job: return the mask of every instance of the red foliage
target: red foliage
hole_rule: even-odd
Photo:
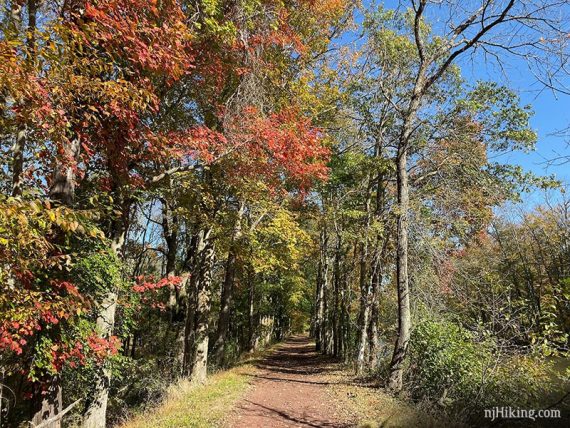
[[[291,12],[280,2],[268,1],[270,7],[278,10],[277,24],[254,35],[248,43],[217,41],[217,50],[211,40],[195,38],[178,0],[80,0],[67,7],[61,35],[56,32],[38,45],[38,67],[29,65],[20,48],[0,40],[0,92],[9,94],[15,102],[7,104],[14,129],[26,124],[31,141],[41,142],[25,149],[35,155],[29,165],[29,178],[40,168],[36,184],[47,190],[54,169],[71,167],[76,183],[82,178],[82,170],[94,171],[101,189],[111,192],[144,187],[149,169],[161,165],[195,162],[207,164],[229,159],[229,180],[262,179],[279,192],[292,186],[305,192],[315,181],[326,177],[329,152],[323,144],[323,133],[296,109],[288,108],[269,114],[250,108],[226,128],[208,123],[193,126],[181,132],[159,132],[152,124],[159,111],[162,91],[191,72],[191,83],[200,89],[201,102],[214,110],[215,122],[224,123],[223,91],[252,70],[242,59],[245,50],[259,47],[286,48],[302,54],[307,48],[291,22]],[[33,360],[34,347],[45,333],[53,342],[49,351],[53,368],[57,373],[67,364],[75,366],[91,361],[101,362],[119,349],[117,338],[104,339],[94,333],[77,340],[74,328],[79,317],[90,310],[88,299],[69,281],[44,279],[57,270],[52,266],[39,264],[32,270],[19,268],[17,263],[11,263],[10,274],[19,288],[9,303],[10,313],[0,321],[0,352],[8,351],[28,356],[22,366]],[[182,277],[170,277],[156,281],[151,278],[138,278],[132,290],[137,293],[154,293],[168,286],[180,286]],[[79,141],[80,155],[68,149],[73,141]],[[272,70],[280,66],[262,58],[261,64]],[[164,305],[143,297],[153,308],[164,309]],[[303,6],[320,7],[322,2],[303,1]],[[49,247],[41,256],[58,258]]]
[[[326,165],[331,151],[323,144],[323,132],[311,124],[310,120],[300,115],[298,111],[290,109],[264,117],[259,115],[254,109],[248,109],[247,114],[243,122],[235,125],[236,131],[231,134],[236,141],[235,146],[237,166],[237,173],[234,177],[245,178],[261,178],[275,189],[282,188],[287,183],[293,185],[303,192],[309,189],[315,180],[326,180],[328,170]]]
[[[88,22],[95,24],[92,32],[87,33],[95,37],[88,40],[96,46],[102,46],[111,56],[129,60],[131,70],[139,72],[149,71],[174,80],[180,77],[192,67],[194,55],[190,42],[190,35],[187,31],[184,14],[177,1],[173,0],[164,0],[159,2],[155,0],[99,0],[85,3],[85,17]]]
[[[52,289],[41,292],[30,290],[21,290],[13,297],[18,300],[11,303],[19,308],[17,321],[5,318],[0,325],[0,350],[10,350],[21,355],[29,339],[44,329],[52,327],[80,313],[85,307],[84,300],[74,285],[68,282],[51,280],[50,282]]]
[[[160,279],[159,281],[155,281],[153,277],[138,276],[137,279],[137,284],[132,287],[133,291],[139,293],[143,293],[149,291],[155,291],[171,285],[178,287],[182,282],[184,278],[177,276],[169,276],[165,278]]]
[[[53,344],[50,349],[52,369],[55,373],[59,373],[67,363],[72,369],[81,366],[85,366],[89,361],[97,364],[101,364],[108,358],[117,354],[120,347],[120,341],[115,335],[107,339],[101,337],[93,333],[83,341],[77,341],[73,344],[59,343]]]

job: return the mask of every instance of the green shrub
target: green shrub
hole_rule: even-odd
[[[509,406],[521,408],[541,408],[552,389],[552,371],[544,359],[537,356],[512,354],[500,350],[495,339],[491,338],[480,340],[477,335],[455,323],[445,320],[427,320],[419,323],[412,335],[410,354],[410,367],[407,380],[408,389],[413,399],[437,403],[453,416],[474,421],[483,417],[483,409],[498,406]]]
[[[476,380],[483,367],[483,363],[489,356],[490,352],[488,344],[476,343],[472,333],[452,322],[428,320],[420,323],[412,334],[410,382],[413,397],[418,398],[436,400],[448,400],[460,399],[470,395],[476,387]]]
[[[123,286],[121,271],[122,266],[117,256],[108,250],[100,249],[97,251],[93,251],[76,260],[71,273],[74,280],[80,288],[83,293],[88,293],[91,295],[100,295],[104,294],[110,290],[117,290]]]
[[[545,401],[553,386],[553,372],[550,364],[536,356],[511,355],[502,360],[496,367],[488,369],[488,376],[481,384],[479,398],[479,405],[484,408],[502,405],[523,408],[534,408],[541,407],[545,404],[552,404]]]

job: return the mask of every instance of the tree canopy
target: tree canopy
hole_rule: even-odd
[[[568,56],[568,7],[564,1],[403,1],[399,4],[329,0],[0,0],[0,391],[0,425],[58,426],[71,415],[84,427],[112,426],[127,414],[162,396],[168,385],[181,377],[203,384],[211,369],[233,366],[241,356],[294,333],[307,332],[315,339],[317,350],[351,364],[358,376],[373,376],[391,392],[415,401],[426,400],[455,418],[477,423],[481,410],[495,404],[538,408],[553,390],[551,359],[567,358],[570,323],[570,221],[564,185],[554,177],[535,175],[500,155],[534,150],[539,135],[531,125],[533,106],[522,103],[520,94],[503,80],[477,80],[464,76],[465,61],[500,68],[510,59],[524,64],[537,83],[563,96]],[[524,196],[537,189],[558,194],[555,202],[529,207]]]

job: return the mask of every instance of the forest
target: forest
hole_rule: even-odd
[[[551,94],[570,107],[570,4],[565,0],[414,0],[386,1],[298,0],[0,0],[0,427],[115,427],[143,415],[141,427],[422,426],[401,422],[366,424],[356,417],[334,420],[325,394],[327,370],[341,370],[348,385],[373,385],[369,393],[422,415],[425,426],[490,426],[489,408],[557,410],[544,426],[568,426],[570,415],[570,199],[567,194],[569,177],[517,161],[538,148],[544,135],[534,120],[535,107],[525,90]],[[249,411],[235,404],[256,393],[260,400],[274,399],[301,410],[291,397],[301,394],[323,420],[288,415],[286,423],[277,419],[236,421]],[[211,419],[151,422],[158,409],[170,402],[175,385],[191,385],[182,408],[194,402]],[[543,160],[560,172],[570,163],[570,148]],[[548,113],[567,121],[557,137],[570,136],[570,118],[563,108]],[[217,406],[240,417],[223,423],[213,419]],[[261,357],[246,380],[243,360]],[[279,376],[274,390],[264,390],[256,379],[266,376],[267,386]],[[224,376],[236,376],[235,385],[216,387]],[[539,423],[519,418],[500,425]]]

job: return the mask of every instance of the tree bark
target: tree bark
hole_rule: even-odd
[[[334,266],[334,306],[332,316],[332,325],[333,347],[333,355],[337,358],[340,354],[340,342],[339,325],[340,303],[341,273],[341,255],[342,243],[340,235],[338,233],[335,253]]]
[[[384,237],[382,247],[380,248],[382,239],[379,235],[376,244],[377,248],[377,252],[374,263],[375,265],[372,280],[372,298],[371,314],[369,328],[369,343],[370,347],[369,354],[369,367],[374,370],[377,366],[381,345],[381,340],[378,326],[380,314],[380,299],[382,290],[383,264],[390,240],[388,236]]]
[[[256,345],[256,331],[257,329],[255,313],[255,283],[254,276],[251,269],[248,272],[249,293],[248,300],[249,311],[248,316],[248,343],[249,351],[251,352],[255,351]]]
[[[368,328],[369,332],[369,352],[368,365],[373,370],[377,369],[380,350],[379,318],[380,314],[379,302],[381,293],[383,274],[383,265],[390,240],[388,230],[376,234],[375,254],[373,263],[372,274],[371,310],[370,323]],[[386,204],[386,192],[385,173],[382,169],[376,177],[376,195],[374,216],[375,220],[383,225],[386,230],[388,226],[387,221],[383,216],[385,212]],[[377,138],[375,150],[375,157],[378,159],[383,156],[383,135],[381,131]]]
[[[372,304],[370,281],[365,278],[365,284],[361,284],[362,288],[361,304],[359,328],[359,337],[356,369],[357,375],[362,375],[367,367],[367,352],[369,349],[369,337],[368,330],[371,313],[371,302]]]
[[[232,233],[231,242],[226,263],[226,267],[224,280],[222,286],[220,304],[220,310],[216,335],[216,339],[214,344],[215,360],[222,365],[225,363],[225,345],[229,331],[231,312],[233,301],[233,295],[236,271],[236,263],[237,259],[238,243],[242,233],[242,227],[241,223],[245,210],[245,205],[241,202],[240,204]]]
[[[166,245],[166,265],[165,269],[166,277],[176,276],[176,259],[178,251],[178,229],[177,231],[178,218],[173,214],[170,206],[167,200],[162,199],[162,220],[163,232]],[[168,307],[170,311],[171,321],[175,318],[177,314],[179,305],[179,296],[175,285],[169,285],[169,294]]]
[[[78,139],[73,139],[64,148],[64,154],[66,158],[64,162],[59,162],[55,171],[52,185],[50,191],[50,197],[67,205],[71,205],[73,203],[73,199],[75,192],[76,179],[74,169],[75,163],[79,155],[80,145]]]
[[[193,330],[195,303],[195,296],[196,278],[195,274],[198,252],[199,241],[201,238],[201,233],[194,233],[188,246],[187,253],[183,266],[185,272],[183,282],[180,289],[180,302],[182,307],[179,312],[183,314],[181,326],[178,331],[176,342],[176,354],[175,358],[180,376],[187,376],[186,370],[187,358],[193,338]]]
[[[24,159],[24,151],[27,133],[27,127],[23,124],[18,130],[14,144],[12,148],[12,196],[21,196],[23,189],[23,185],[22,181],[23,177]]]
[[[410,337],[411,320],[408,269],[408,227],[409,195],[407,161],[407,146],[400,146],[398,151],[397,168],[397,186],[398,202],[397,225],[397,285],[398,307],[398,331],[390,368],[389,389],[394,392],[398,392],[402,389],[403,383],[403,370]]]
[[[83,416],[83,428],[102,428],[106,426],[106,414],[111,377],[111,372],[108,367],[104,366],[99,369],[95,376],[94,383],[94,390]],[[100,336],[105,339],[109,339],[113,333],[115,322],[115,317],[117,302],[117,293],[114,284],[110,284],[110,288],[105,293],[97,303],[97,319],[96,324]],[[112,227],[112,238],[111,249],[118,257],[122,250],[124,244],[126,231],[126,211],[123,211],[123,218],[115,222]],[[135,348],[135,342],[133,341],[132,353],[134,354]]]
[[[350,357],[349,355],[350,327],[350,320],[349,307],[351,300],[350,291],[350,287],[348,279],[345,274],[342,283],[343,285],[341,293],[341,353],[344,361],[348,361]]]
[[[58,376],[53,377],[41,393],[39,391],[36,395],[43,397],[38,403],[31,422],[33,426],[41,424],[41,423],[57,416],[62,411],[62,393],[60,379]],[[47,424],[45,428],[61,428],[61,419],[57,419]]]
[[[195,278],[192,282],[194,288],[192,291],[193,297],[189,303],[185,335],[184,373],[195,383],[203,383],[207,377],[208,350],[209,338],[209,321],[211,302],[211,287],[214,253],[213,244],[210,239],[211,229],[200,231],[200,236],[198,241],[196,263],[193,276]]]
[[[378,289],[375,285],[373,288],[372,301],[372,307],[369,328],[369,353],[368,364],[370,369],[374,370],[377,368],[379,360],[378,359],[380,351],[380,337],[378,328],[379,316],[379,302],[378,304],[379,296]]]
[[[87,406],[83,419],[83,428],[104,428],[106,425],[106,414],[111,377],[111,373],[108,367],[103,366],[97,374],[95,380],[95,387],[93,395]],[[97,327],[102,337],[107,339],[112,335],[114,324],[117,300],[117,294],[113,291],[108,291],[100,302],[98,302],[99,310],[97,321]],[[134,353],[135,346],[133,342],[132,352]]]
[[[365,203],[365,210],[364,241],[360,246],[360,276],[359,281],[361,297],[360,302],[359,330],[359,335],[356,370],[357,374],[360,375],[365,371],[367,362],[366,353],[369,347],[368,342],[368,326],[370,317],[371,305],[371,290],[372,280],[368,276],[369,233],[371,216],[371,189],[369,183],[367,186],[367,193]]]
[[[326,224],[321,231],[320,242],[320,254],[319,269],[317,277],[316,303],[315,332],[316,350],[320,352],[325,351],[326,333],[326,322],[325,318],[326,314],[326,293],[328,285],[328,272],[329,268],[327,251],[328,243],[328,236],[326,226]]]
[[[191,372],[191,381],[198,383],[203,383],[207,377],[208,350],[209,336],[209,325],[211,288],[213,261],[214,253],[212,244],[208,238],[201,263],[200,279],[197,297],[196,330],[195,336],[196,342],[193,365]]]
[[[324,348],[323,352],[327,355],[332,355],[334,351],[334,339],[332,319],[331,310],[334,309],[332,304],[330,295],[332,291],[331,286],[328,281],[328,275],[325,277],[324,290],[323,289],[324,295],[323,303],[324,311],[324,321],[322,330],[323,336],[322,340]]]
[[[396,263],[398,306],[398,331],[390,368],[390,375],[388,385],[389,389],[396,393],[401,391],[403,384],[403,371],[410,337],[411,323],[408,266],[408,242],[409,220],[409,186],[407,158],[411,139],[414,132],[417,114],[421,105],[423,95],[427,89],[425,77],[426,67],[424,60],[422,59],[408,109],[404,116],[401,133],[398,142],[396,165],[397,183],[397,200],[398,204],[397,215],[397,248]]]

